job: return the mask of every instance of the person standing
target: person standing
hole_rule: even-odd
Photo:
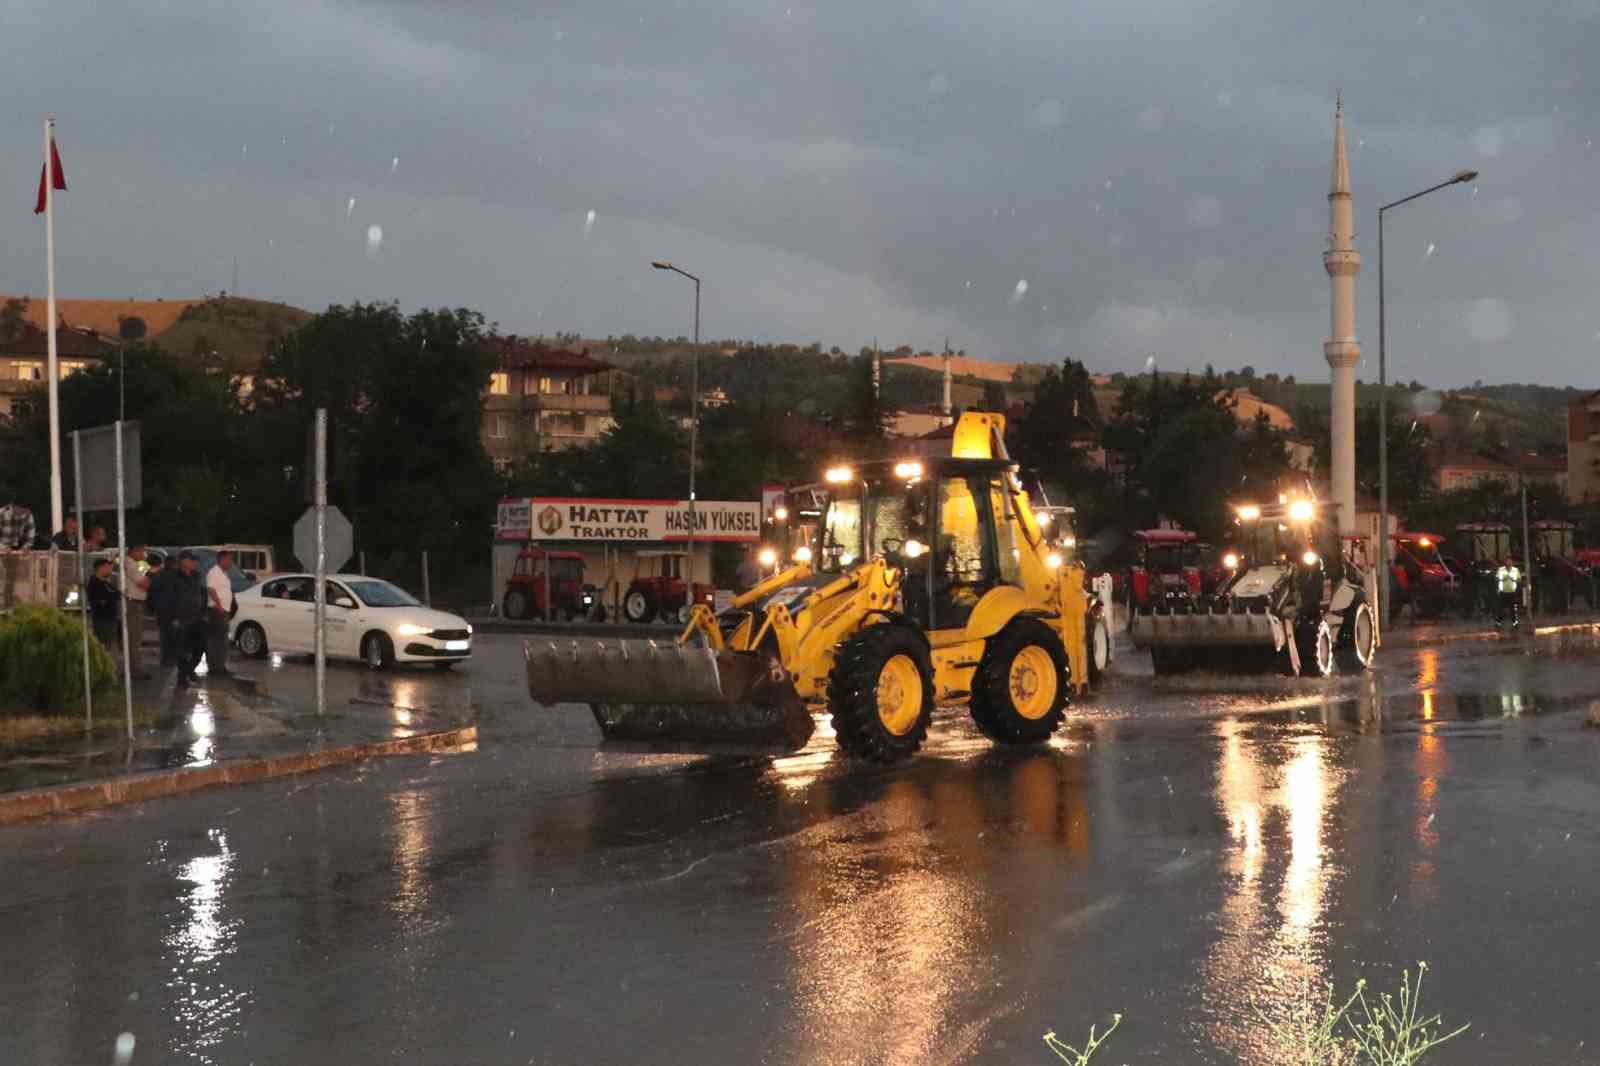
[[[172,577],[170,588],[174,661],[177,669],[177,689],[188,689],[193,680],[199,661],[205,651],[206,630],[205,625],[207,595],[205,587],[197,572],[197,560],[191,552],[184,550],[179,557],[179,569]]]
[[[736,571],[736,583],[739,593],[747,592],[761,582],[763,576],[761,567],[753,547],[746,545],[743,551],[743,558]]]
[[[20,503],[11,502],[0,507],[0,551],[23,551],[31,549],[37,537],[35,520],[31,509]]]
[[[79,524],[77,519],[69,516],[64,520],[63,529],[55,533],[50,539],[50,547],[59,551],[77,551],[79,544]]]
[[[84,540],[83,550],[87,553],[99,552],[105,548],[108,538],[104,527],[93,526],[89,534]]]
[[[129,644],[130,673],[134,680],[148,680],[151,675],[140,668],[148,596],[151,583],[151,570],[146,561],[146,549],[142,546],[131,548],[128,554],[129,570],[124,583],[127,601],[127,621]]]
[[[37,536],[36,524],[31,509],[14,501],[0,507],[0,554],[31,549]],[[15,586],[19,578],[20,567],[0,561],[0,609],[8,609],[15,605]]]
[[[216,564],[206,575],[207,614],[206,622],[208,677],[226,678],[233,676],[227,666],[228,629],[234,602],[234,597],[229,572],[232,566],[232,553],[225,549],[218,552]]]
[[[1519,615],[1521,584],[1521,574],[1513,557],[1507,556],[1502,566],[1497,569],[1495,576],[1495,584],[1498,595],[1497,626],[1503,626],[1509,618],[1511,629],[1517,629],[1520,623]]]
[[[95,562],[92,575],[87,584],[87,598],[92,627],[95,636],[107,651],[115,655],[115,646],[118,633],[118,619],[120,596],[110,580],[112,567],[109,559],[100,559]]]
[[[178,572],[178,561],[176,555],[167,555],[150,576],[148,583],[147,600],[156,622],[159,637],[161,670],[175,665],[177,644],[174,628],[175,583]]]

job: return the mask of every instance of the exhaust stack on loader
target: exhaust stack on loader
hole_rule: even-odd
[[[1070,692],[1087,690],[1089,640],[1104,620],[1090,610],[1080,566],[1064,566],[1043,535],[1003,448],[1004,416],[967,412],[956,425],[951,456],[879,462],[828,470],[826,507],[816,548],[800,547],[793,566],[740,596],[720,616],[698,603],[678,641],[537,639],[525,645],[530,695],[540,704],[589,703],[605,739],[669,751],[792,751],[807,744],[813,724],[806,703],[826,703],[840,747],[853,755],[885,763],[911,755],[924,742],[935,700],[967,699],[979,730],[1002,743],[1042,742],[1059,726]]]

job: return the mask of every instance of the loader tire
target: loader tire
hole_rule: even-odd
[[[910,757],[922,746],[927,734],[934,704],[931,661],[927,645],[916,631],[894,623],[869,626],[838,645],[827,688],[827,701],[838,746],[849,755],[874,762],[891,763]]]
[[[988,641],[974,676],[970,707],[972,718],[980,732],[997,742],[1011,744],[1041,743],[1049,738],[1062,723],[1070,691],[1070,668],[1065,648],[1056,632],[1035,618],[1016,618]]]
[[[1089,617],[1085,641],[1085,659],[1091,688],[1098,686],[1103,676],[1109,667],[1112,647],[1112,636],[1105,617],[1097,614]]]
[[[1344,672],[1361,672],[1371,668],[1376,650],[1376,634],[1374,614],[1369,603],[1358,603],[1349,619],[1350,630],[1348,643],[1341,642],[1341,646],[1336,649],[1335,658],[1340,670]]]
[[[1299,676],[1310,678],[1330,677],[1334,664],[1334,653],[1331,631],[1326,621],[1319,621],[1313,626],[1297,626],[1294,635],[1300,665]],[[1287,674],[1293,677],[1293,665],[1286,648],[1280,653],[1281,661]]]

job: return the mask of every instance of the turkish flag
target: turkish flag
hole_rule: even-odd
[[[60,191],[67,191],[63,170],[53,135],[50,142],[50,170],[53,174],[53,189]],[[42,214],[46,209],[46,182],[47,178],[46,167],[42,164],[35,210],[35,214]]]

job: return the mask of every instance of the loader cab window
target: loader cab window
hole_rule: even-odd
[[[1004,479],[1000,478],[990,482],[990,506],[994,522],[999,582],[1007,585],[1020,586],[1022,582],[1021,567],[1021,553],[1024,547],[1019,538],[1019,523],[1013,520],[1015,511],[1015,502]]]
[[[933,504],[937,527],[926,542],[930,549],[919,558],[908,562],[903,593],[906,612],[929,628],[948,629],[965,625],[973,609],[985,592],[998,583],[997,553],[993,533],[991,494],[995,489],[986,476],[941,478],[934,491]]]
[[[862,535],[862,500],[858,498],[840,498],[836,496],[829,504],[824,526],[820,554],[815,566],[822,572],[836,573],[853,565],[861,555]]]

